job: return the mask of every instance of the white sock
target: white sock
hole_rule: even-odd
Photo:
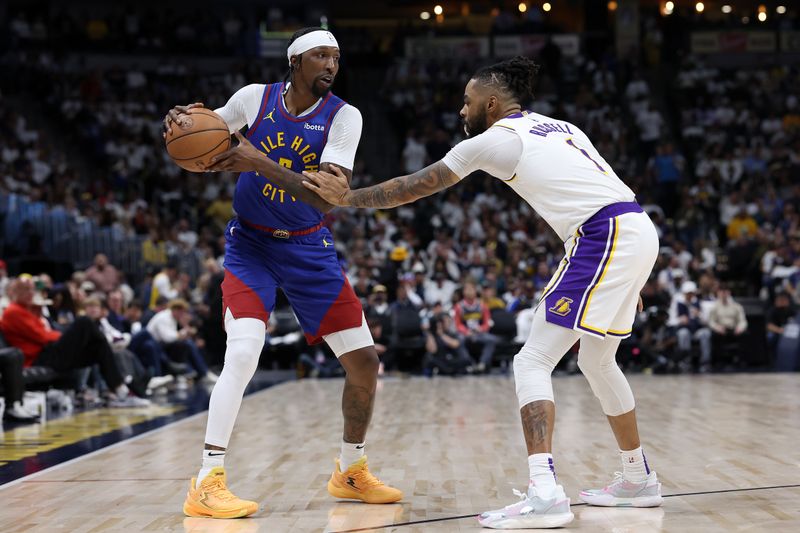
[[[348,469],[353,464],[359,461],[364,456],[364,451],[365,443],[348,443],[343,440],[341,444],[340,461],[340,468],[342,472]]]
[[[199,472],[197,478],[197,483],[200,483],[211,471],[214,467],[223,467],[226,450],[210,450],[204,449],[203,452],[202,467]]]
[[[626,480],[634,482],[642,482],[646,480],[650,472],[650,470],[641,447],[628,451],[620,450],[620,454],[623,467],[623,475]]]
[[[530,476],[530,484],[536,488],[538,495],[546,499],[556,491],[557,485],[555,474],[552,454],[548,453],[539,453],[528,456],[528,460]]]

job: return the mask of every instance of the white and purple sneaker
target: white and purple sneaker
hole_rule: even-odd
[[[655,471],[652,471],[644,482],[634,482],[626,480],[621,472],[616,472],[613,481],[607,486],[601,489],[591,489],[581,491],[579,496],[582,501],[590,505],[609,507],[656,507],[662,504],[661,485],[658,481]]]
[[[514,494],[519,497],[520,501],[498,510],[484,512],[477,519],[483,527],[495,529],[528,529],[555,528],[563,526],[571,522],[575,518],[570,509],[570,499],[566,497],[563,489],[559,484],[555,493],[548,499],[541,498],[536,494],[536,490],[533,486],[529,487],[527,494],[514,489]]]

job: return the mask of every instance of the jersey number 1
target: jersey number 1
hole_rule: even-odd
[[[601,172],[606,173],[605,169],[592,158],[585,149],[582,148],[575,144],[572,138],[566,140],[567,144],[578,150],[586,157],[595,164],[595,165]]]

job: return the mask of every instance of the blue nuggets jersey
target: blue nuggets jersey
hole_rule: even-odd
[[[295,117],[286,110],[282,96],[285,83],[266,84],[257,120],[249,128],[247,136],[252,144],[275,162],[296,172],[319,170],[320,160],[334,116],[345,105],[344,101],[329,92],[312,112],[302,117]],[[294,231],[314,226],[320,223],[324,214],[315,208],[293,197],[267,177],[253,171],[240,174],[235,190],[233,207],[239,217],[246,221],[257,225]]]

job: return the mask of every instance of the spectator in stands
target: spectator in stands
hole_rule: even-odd
[[[124,313],[125,313],[124,296],[120,290],[113,290],[108,293],[105,301],[106,307],[106,318],[111,325],[116,329],[122,332],[126,332],[130,333],[130,328],[126,327]]]
[[[15,421],[27,421],[34,420],[37,416],[34,412],[30,411],[24,407],[22,400],[25,387],[23,375],[23,367],[24,357],[21,351],[13,348],[0,348],[0,382],[3,387],[3,395],[6,407],[4,414],[4,418]]]
[[[184,287],[182,286],[177,265],[174,261],[170,260],[161,271],[154,277],[151,288],[149,308],[155,309],[156,303],[161,296],[168,301],[179,297]]]
[[[149,231],[148,238],[142,242],[142,258],[146,268],[149,270],[151,268],[162,268],[168,263],[167,246],[160,230],[152,227]]]
[[[640,336],[641,347],[642,368],[657,371],[665,371],[672,370],[679,361],[675,361],[674,353],[677,343],[677,339],[672,328],[667,326],[668,314],[666,308],[653,306],[645,309],[647,318],[642,325]]]
[[[390,313],[396,310],[401,309],[415,311],[419,310],[419,305],[411,299],[411,293],[409,293],[405,284],[402,284],[397,287],[395,301],[390,304]]]
[[[142,320],[143,312],[142,305],[136,301],[132,301],[126,308],[123,315],[124,319],[123,324],[124,326],[122,330],[134,334],[140,331],[143,327]]]
[[[728,239],[732,242],[739,238],[744,237],[750,238],[755,237],[758,231],[758,225],[755,219],[744,209],[739,209],[727,227],[726,232]]]
[[[6,295],[6,290],[11,280],[8,276],[6,263],[4,260],[0,260],[0,296]]]
[[[370,295],[368,299],[367,306],[365,310],[365,314],[381,319],[384,329],[390,329],[390,307],[388,303],[387,288],[383,284],[378,284],[373,287]]]
[[[379,317],[368,317],[367,320],[370,331],[373,338],[376,351],[380,359],[379,371],[379,375],[383,374],[384,369],[392,369],[394,365],[394,352],[389,348],[390,344],[390,339],[385,335],[383,325]]]
[[[466,342],[480,347],[481,353],[476,369],[479,372],[489,372],[491,368],[491,363],[498,340],[495,336],[489,333],[491,325],[489,308],[478,297],[476,284],[472,281],[467,281],[463,287],[463,299],[454,306],[455,314],[455,325],[459,333],[465,337]]]
[[[120,284],[121,280],[120,272],[115,267],[109,263],[107,256],[101,253],[95,256],[93,263],[85,272],[86,280],[93,282],[96,288],[104,293],[108,293],[118,288]]]
[[[218,232],[224,232],[228,222],[233,217],[233,205],[232,200],[226,189],[222,189],[218,197],[216,197],[206,210],[205,215],[210,218]]]
[[[783,334],[788,321],[794,317],[796,313],[792,300],[789,294],[784,291],[780,291],[775,296],[774,303],[768,310],[766,314],[766,319],[767,341],[770,354],[774,357],[778,342]]]
[[[486,306],[490,312],[496,309],[506,309],[506,303],[502,299],[497,296],[495,287],[487,284],[483,286],[481,300]]]
[[[676,303],[678,349],[683,360],[689,359],[691,352],[692,341],[698,341],[700,348],[699,372],[704,373],[710,371],[711,359],[711,343],[712,335],[711,331],[704,323],[699,299],[697,295],[697,285],[692,281],[684,281],[681,287],[681,296]]]
[[[673,213],[677,204],[679,193],[679,186],[682,180],[683,171],[685,166],[685,159],[679,154],[675,153],[673,143],[667,143],[658,146],[655,156],[648,161],[648,169],[657,188],[658,203],[666,213]]]
[[[170,300],[166,309],[155,314],[145,327],[154,340],[161,344],[168,356],[176,360],[187,359],[196,372],[199,378],[210,383],[214,383],[219,379],[217,375],[210,371],[200,350],[193,339],[197,331],[189,325],[190,316],[188,303],[181,299]]]
[[[411,129],[406,137],[406,144],[403,150],[403,170],[408,174],[412,174],[428,164],[428,151],[421,139],[417,130]]]
[[[129,348],[133,337],[130,333],[121,331],[113,326],[108,319],[109,310],[106,302],[90,296],[85,303],[85,314],[94,321],[105,336],[115,355],[120,368],[127,368],[134,377],[131,386],[139,396],[147,395],[147,391],[151,391],[162,388],[174,379],[172,375],[155,375],[143,366],[141,359]]]
[[[52,329],[41,314],[41,307],[34,302],[35,288],[31,277],[22,277],[12,282],[10,289],[12,301],[0,320],[0,329],[10,345],[20,348],[25,357],[24,366],[38,365],[50,367],[59,372],[65,372],[98,364],[102,377],[113,392],[110,405],[115,406],[149,406],[149,401],[132,396],[114,359],[113,353],[104,335],[89,317],[79,317],[61,333]]]
[[[728,350],[735,349],[732,357],[735,364],[740,353],[741,341],[747,329],[748,324],[744,310],[741,304],[733,300],[729,288],[722,283],[717,290],[716,298],[710,308],[708,319],[709,327],[713,333],[712,344],[715,359],[719,361],[722,357],[726,362],[729,357]]]
[[[424,286],[425,296],[425,302],[429,305],[433,305],[437,303],[444,305],[446,309],[450,308],[453,295],[457,288],[456,284],[448,278],[446,272],[442,271],[437,271],[434,275],[433,280],[427,279]]]
[[[458,333],[453,320],[446,312],[433,317],[426,333],[426,342],[425,347],[426,353],[423,365],[426,373],[434,373],[446,375],[457,375],[466,373],[472,367],[472,361],[466,348],[463,337]]]
[[[68,287],[64,285],[56,285],[49,293],[51,303],[48,307],[50,321],[52,326],[57,329],[63,328],[74,322],[78,313],[77,308],[72,298],[72,293]]]
[[[512,291],[507,306],[507,310],[513,313],[517,313],[525,309],[529,309],[534,306],[536,299],[535,295],[536,289],[532,281],[526,281],[524,282],[518,281]]]

